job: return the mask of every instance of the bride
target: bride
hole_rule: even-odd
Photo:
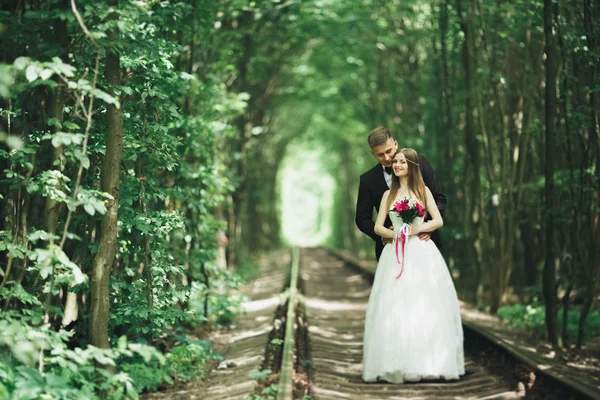
[[[397,383],[427,379],[457,379],[465,373],[464,366],[463,335],[458,300],[452,279],[442,256],[433,241],[421,241],[415,236],[420,232],[432,232],[442,227],[443,221],[430,190],[425,186],[419,168],[419,156],[414,149],[405,148],[398,151],[394,157],[391,189],[384,193],[375,225],[375,233],[386,239],[393,239],[394,243],[386,245],[379,260],[367,310],[364,335],[363,380],[367,382],[382,381]],[[396,201],[404,199],[415,200],[427,209],[432,219],[426,223],[422,217],[415,218],[411,224],[405,226],[401,217],[391,210]],[[393,231],[384,227],[384,222],[388,213],[394,227]],[[402,235],[409,235],[404,246],[400,243]]]

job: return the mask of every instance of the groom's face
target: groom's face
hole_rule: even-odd
[[[398,147],[397,141],[389,138],[386,142],[380,145],[376,146],[371,149],[372,153],[381,165],[387,167],[391,166]]]

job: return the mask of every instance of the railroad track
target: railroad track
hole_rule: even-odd
[[[363,276],[356,270],[348,267],[348,264],[325,250],[303,251],[302,270],[310,329],[315,375],[312,387],[314,395],[321,400],[346,398],[375,399],[463,399],[468,398],[491,399],[502,399],[519,398],[515,392],[517,381],[512,384],[503,377],[493,374],[472,355],[467,352],[465,363],[467,374],[458,381],[415,383],[401,385],[364,383],[361,379],[362,365],[362,347],[364,320],[370,289],[370,276]]]
[[[229,399],[317,399],[321,400],[334,399],[516,399],[571,400],[600,399],[600,394],[581,387],[563,376],[558,378],[547,374],[538,366],[525,362],[473,326],[464,325],[466,375],[457,381],[431,381],[398,385],[382,383],[364,383],[361,378],[362,370],[362,345],[365,312],[374,271],[333,251],[322,249],[294,249],[282,293],[267,307],[254,307],[261,310],[247,313],[232,334],[242,338],[227,355],[226,362],[233,362],[233,368],[218,372],[211,387],[201,397],[187,395],[178,398]],[[263,372],[248,375],[250,366]],[[227,381],[219,381],[223,374],[229,374]],[[275,296],[277,285],[271,285],[270,289]],[[248,359],[253,361],[243,365],[242,359]],[[243,334],[244,328],[254,333]],[[271,322],[265,321],[271,312]],[[258,358],[263,360],[259,367]],[[259,325],[251,321],[261,321]]]

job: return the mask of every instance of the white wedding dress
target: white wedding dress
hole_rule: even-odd
[[[457,379],[465,373],[464,366],[463,335],[457,295],[452,279],[442,255],[431,240],[425,242],[414,236],[406,242],[404,263],[402,275],[396,279],[401,267],[397,260],[395,243],[387,244],[384,248],[379,261],[368,304],[364,334],[363,381],[370,382],[381,380],[392,383],[400,383],[425,379]],[[396,229],[400,229],[404,222],[394,212],[389,215]],[[418,218],[410,225],[415,226],[423,223],[423,218]],[[402,261],[401,242],[398,246],[400,260]]]

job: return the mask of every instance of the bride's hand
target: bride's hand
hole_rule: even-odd
[[[418,235],[422,232],[421,231],[420,227],[411,227],[410,236],[411,237],[413,237]]]
[[[384,244],[389,244],[393,242],[393,238],[384,238],[383,241],[384,239]],[[394,233],[395,233],[394,231],[394,227],[392,226],[390,226],[389,229],[390,230]]]
[[[426,231],[427,223],[423,223],[418,227],[413,228],[411,232],[411,236],[418,236],[420,240],[424,241],[428,241],[430,239],[432,232]]]

